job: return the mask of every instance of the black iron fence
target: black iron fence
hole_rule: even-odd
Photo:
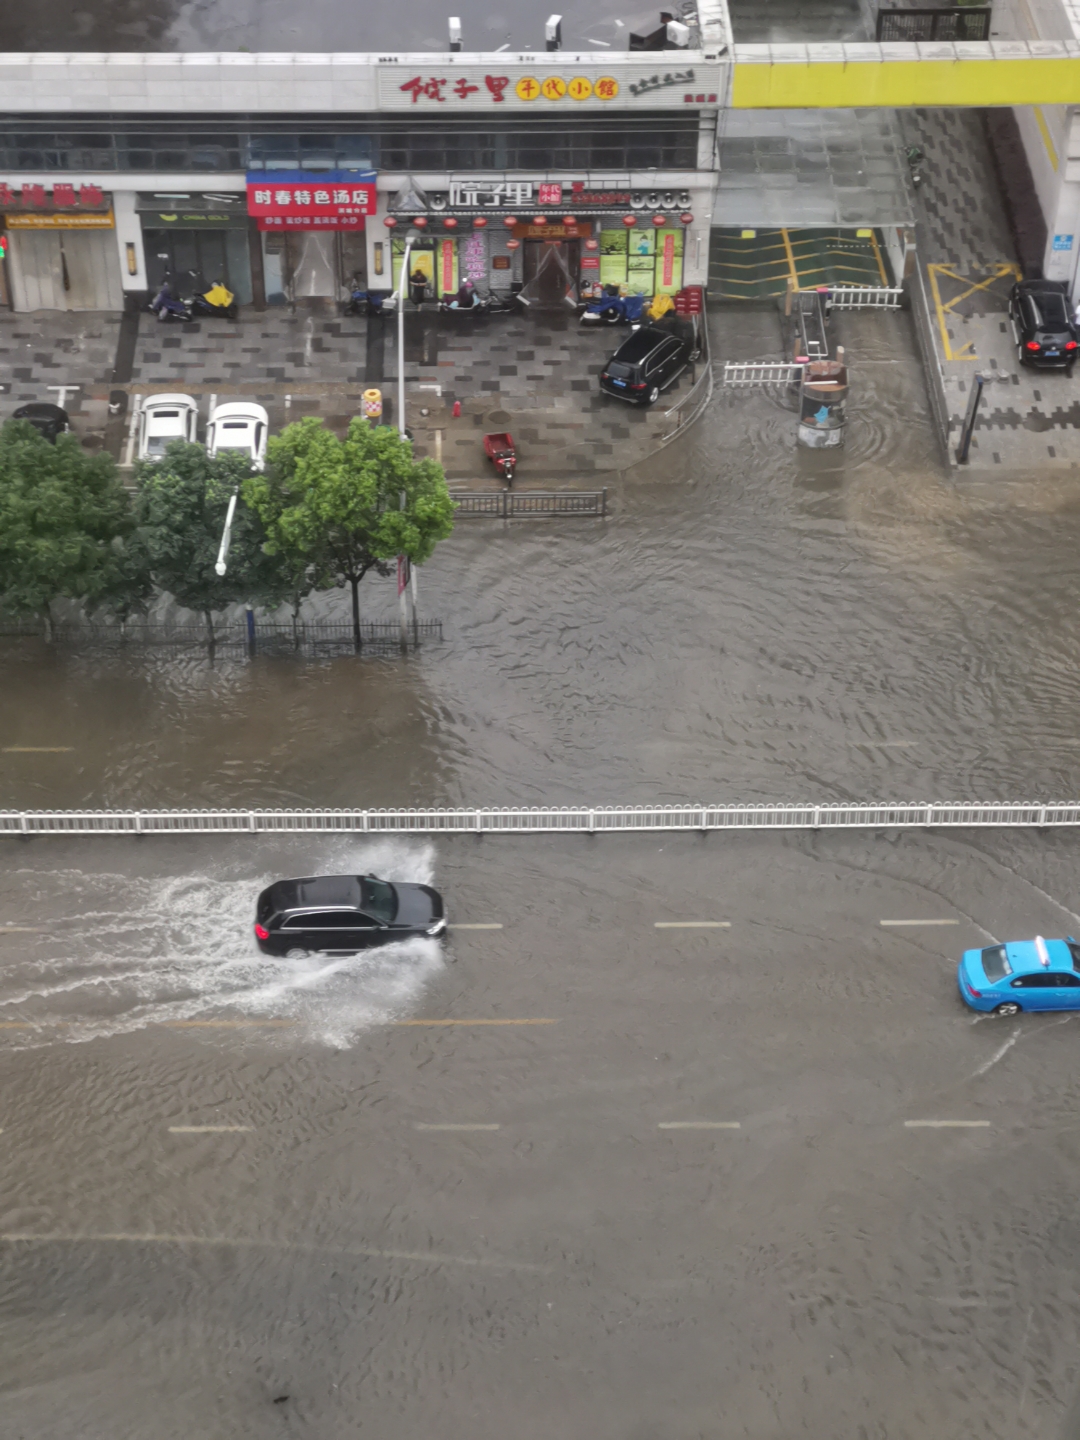
[[[132,621],[125,625],[87,622],[55,624],[52,628],[51,643],[68,648],[91,649],[114,649],[148,647],[178,650],[193,649],[206,650],[212,643],[215,653],[319,656],[355,651],[355,639],[352,623],[300,621],[296,624],[256,621],[253,638],[244,621],[215,624],[212,635],[206,624],[171,625]],[[365,621],[360,626],[362,650],[375,652],[401,651],[403,635],[410,648],[443,640],[441,620],[408,620],[403,630],[399,621]],[[41,620],[29,619],[0,619],[0,637],[45,637]]]
[[[518,516],[574,516],[604,518],[607,513],[607,488],[596,491],[558,491],[554,492],[505,490],[498,492],[453,492],[457,517],[480,516],[511,518]]]
[[[988,6],[956,6],[940,9],[885,9],[877,12],[876,38],[877,42],[989,41],[992,8]]]

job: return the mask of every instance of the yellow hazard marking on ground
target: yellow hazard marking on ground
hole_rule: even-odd
[[[1033,109],[1050,162],[1055,172],[1059,169],[1058,155],[1047,124],[1040,106],[1034,106]]]
[[[883,286],[888,286],[888,278],[876,235],[874,231],[870,230],[869,235]],[[901,283],[903,276],[897,278],[897,284]]]
[[[947,316],[956,312],[956,307],[977,292],[988,290],[997,282],[1005,278],[1020,280],[1021,272],[1012,262],[998,262],[988,268],[989,273],[982,279],[976,281],[947,264],[928,263],[927,268],[938,323],[944,358],[949,361],[974,360],[978,358],[971,341],[964,343],[958,350],[953,350],[948,331]],[[966,287],[946,301],[942,300],[940,279],[945,279]]]
[[[781,233],[786,254],[789,272],[794,288],[799,288],[799,277],[792,245],[788,230],[782,228]]]

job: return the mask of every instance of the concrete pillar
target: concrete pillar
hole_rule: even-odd
[[[121,278],[124,291],[146,291],[149,287],[149,281],[147,276],[140,219],[136,211],[136,193],[132,191],[119,191],[113,190],[113,208]]]
[[[1079,299],[1080,281],[1077,262],[1080,255],[1080,119],[1075,111],[1071,111],[1059,142],[1060,152],[1054,149],[1056,192],[1043,207],[1047,226],[1047,238],[1042,269],[1046,278],[1063,281],[1069,285],[1074,304]]]

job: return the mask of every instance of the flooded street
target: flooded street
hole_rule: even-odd
[[[927,1440],[1070,1440],[1077,1386],[1077,1016],[974,1017],[957,998],[955,958],[992,939],[1080,934],[1080,837],[1022,832],[403,839],[200,837],[7,841],[0,897],[0,1432],[29,1440],[237,1440],[241,1437],[667,1440]],[[161,652],[103,656],[4,640],[0,724],[4,805],[337,805],[879,799],[1072,799],[1080,789],[1076,614],[1080,506],[1063,481],[950,486],[936,453],[905,315],[844,320],[854,385],[848,446],[837,454],[795,452],[793,411],[763,394],[722,394],[686,440],[613,483],[607,522],[462,522],[421,574],[421,613],[443,620],[445,640],[405,659],[216,661]],[[451,934],[330,961],[262,958],[251,935],[255,894],[274,876],[364,871],[435,885],[447,899]],[[722,348],[745,358],[768,353],[773,315],[722,311]],[[371,583],[364,617],[394,614],[393,582]]]

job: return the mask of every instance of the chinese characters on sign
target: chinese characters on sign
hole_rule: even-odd
[[[259,221],[260,228],[307,228],[344,229],[363,228],[363,216],[375,213],[376,195],[374,174],[281,172],[260,174],[256,172],[247,175],[247,212]]]
[[[493,103],[505,103],[511,82],[511,76],[483,75],[483,92],[479,83],[473,83],[464,76],[454,81],[448,76],[412,76],[396,89],[409,96],[413,105],[425,101],[444,104],[455,100],[468,101],[474,95],[486,96]],[[584,76],[574,76],[568,79],[557,76],[547,76],[541,79],[534,76],[524,76],[514,83],[512,93],[521,101],[528,103],[541,99],[557,103],[567,97],[578,102],[594,97],[602,101],[614,100],[619,94],[619,83],[614,77],[606,76],[594,80]],[[659,83],[677,83],[669,78]],[[692,81],[694,75],[691,70],[687,75]],[[682,77],[676,82],[682,84],[687,77]],[[643,82],[648,89],[650,82]]]
[[[84,183],[78,189],[71,183],[55,183],[49,193],[42,184],[23,184],[19,192],[3,182],[0,186],[0,211],[28,211],[50,209],[101,209],[105,204],[105,197],[101,187]]]
[[[534,188],[532,181],[488,181],[480,180],[475,182],[452,182],[449,188],[449,204],[451,208],[484,208],[511,209],[532,204]]]
[[[655,75],[639,82],[633,83],[629,86],[630,93],[635,96],[667,87],[680,86],[692,83],[695,77],[693,68],[683,72],[670,72],[663,75]]]

